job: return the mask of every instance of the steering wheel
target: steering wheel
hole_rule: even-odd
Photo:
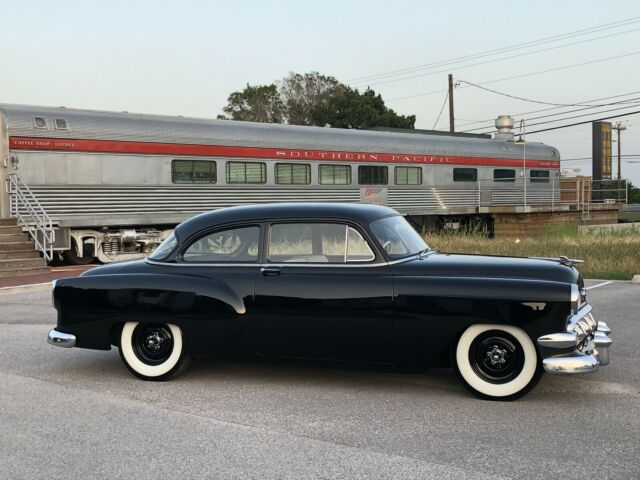
[[[383,249],[388,253],[390,252],[390,248],[392,245],[392,243],[389,239],[382,244]]]

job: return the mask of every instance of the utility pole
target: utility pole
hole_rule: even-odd
[[[615,126],[612,126],[612,129],[617,130],[617,145],[618,167],[618,172],[617,176],[619,182],[621,178],[621,132],[627,129],[621,122],[617,122]]]
[[[449,114],[450,132],[455,132],[454,117],[454,109],[453,86],[453,75],[448,73],[448,90],[449,110]]]

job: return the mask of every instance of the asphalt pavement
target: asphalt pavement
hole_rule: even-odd
[[[261,478],[305,479],[315,478],[482,479],[489,478],[640,479],[640,286],[617,282],[588,291],[597,318],[607,321],[613,330],[612,363],[595,374],[571,377],[545,376],[535,390],[521,400],[509,403],[481,401],[471,396],[459,384],[451,370],[436,370],[416,375],[223,360],[195,362],[183,376],[166,383],[142,382],[128,373],[115,349],[107,352],[56,348],[46,344],[46,335],[56,322],[48,291],[0,294],[0,479],[115,478]]]

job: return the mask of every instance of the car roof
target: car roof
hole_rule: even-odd
[[[176,227],[176,233],[179,239],[185,239],[203,229],[230,223],[252,221],[298,219],[304,218],[313,219],[338,219],[351,220],[361,224],[367,224],[377,219],[399,214],[394,210],[384,206],[360,204],[336,203],[301,203],[278,203],[240,206],[224,208],[200,214],[187,220]]]

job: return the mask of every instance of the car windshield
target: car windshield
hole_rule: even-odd
[[[177,244],[177,240],[173,232],[168,236],[166,237],[164,241],[160,244],[148,258],[154,260],[160,260],[166,258],[175,248]]]
[[[402,216],[391,216],[375,221],[370,224],[371,230],[380,244],[391,259],[398,259],[417,254],[430,249],[422,238]]]

